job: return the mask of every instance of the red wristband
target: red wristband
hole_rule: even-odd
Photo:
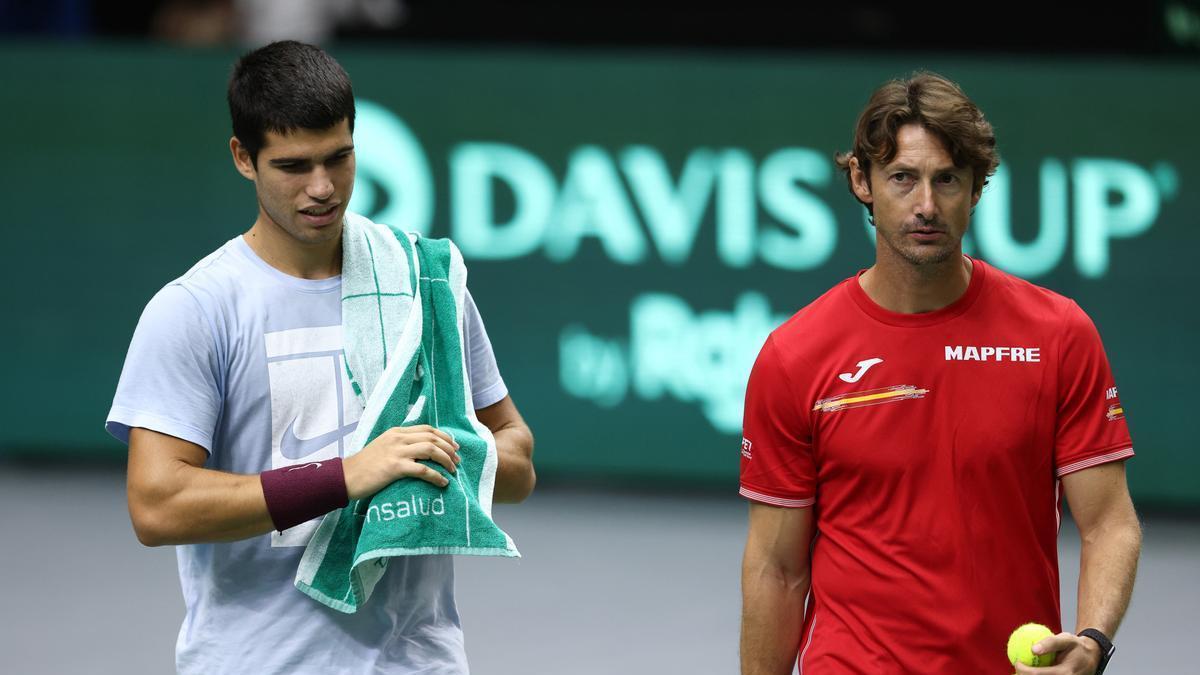
[[[282,531],[344,506],[349,502],[341,458],[335,458],[261,472],[260,477],[268,510],[276,530]]]

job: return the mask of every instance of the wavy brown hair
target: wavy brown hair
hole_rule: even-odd
[[[918,71],[908,78],[891,80],[876,89],[857,120],[852,151],[835,154],[836,164],[845,174],[850,186],[850,158],[855,157],[869,182],[871,165],[884,165],[892,161],[897,153],[897,132],[903,125],[919,124],[943,141],[956,167],[973,169],[973,192],[981,191],[1000,162],[993,129],[976,104],[967,97],[956,83],[938,74],[926,71]],[[864,204],[870,212],[872,205]]]

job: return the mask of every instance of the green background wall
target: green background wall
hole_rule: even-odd
[[[744,378],[767,331],[832,285],[870,263],[873,250],[862,212],[833,168],[832,153],[848,148],[854,120],[871,90],[884,80],[924,66],[955,78],[981,106],[997,130],[1004,167],[976,210],[970,245],[976,255],[1076,299],[1098,324],[1113,364],[1139,455],[1130,466],[1131,486],[1141,504],[1200,505],[1196,380],[1198,212],[1200,69],[1161,63],[956,58],[791,56],[698,53],[445,51],[346,48],[333,50],[352,76],[359,101],[357,207],[367,214],[458,241],[470,265],[470,282],[514,398],[536,432],[541,475],[632,479],[669,484],[734,483]],[[121,459],[124,450],[101,429],[129,340],[143,305],[157,289],[252,223],[255,212],[252,187],[231,169],[224,87],[235,53],[118,45],[62,46],[0,45],[5,138],[0,173],[8,236],[3,282],[8,329],[0,334],[9,365],[5,378],[0,454]]]

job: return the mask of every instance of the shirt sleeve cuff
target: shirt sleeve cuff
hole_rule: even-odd
[[[769,505],[790,508],[804,508],[813,506],[815,502],[815,497],[803,499],[781,498],[759,492],[743,486],[739,488],[739,494],[744,497],[753,501],[764,503]]]
[[[1056,476],[1060,478],[1065,475],[1078,471],[1102,464],[1123,460],[1129,458],[1135,454],[1132,447],[1125,447],[1125,448],[1112,451],[1099,455],[1085,458],[1065,465],[1056,469]]]
[[[107,432],[122,443],[128,444],[130,431],[133,427],[139,427],[181,439],[200,446],[211,454],[212,435],[188,425],[150,413],[115,407],[109,413],[105,426]]]
[[[498,378],[495,382],[482,390],[477,392],[472,391],[472,402],[473,406],[476,410],[488,407],[504,399],[508,394],[507,387],[502,379]]]

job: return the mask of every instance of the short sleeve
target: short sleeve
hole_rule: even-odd
[[[147,305],[139,321],[130,345],[106,425],[107,432],[127,444],[131,427],[141,427],[192,442],[211,452],[214,434],[221,408],[220,371],[215,339],[211,324],[196,299],[182,286],[174,283],[161,290]]]
[[[472,404],[475,409],[481,409],[492,405],[504,399],[509,393],[500,373],[494,352],[480,313],[468,289],[464,301],[464,350],[467,355],[467,375],[472,394]]]
[[[747,388],[744,412],[740,473],[740,494],[748,499],[776,506],[799,508],[811,506],[815,503],[816,470],[809,421],[791,383],[787,367],[772,336],[766,341],[752,369]]]
[[[1123,406],[1098,331],[1088,316],[1073,301],[1067,310],[1060,349],[1060,361],[1055,449],[1056,476],[1061,476],[1104,463],[1126,459],[1134,454]]]

